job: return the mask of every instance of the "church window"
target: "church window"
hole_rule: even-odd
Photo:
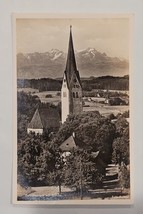
[[[64,82],[66,82],[66,79],[64,79]]]
[[[75,92],[73,92],[73,98],[75,98]]]
[[[63,92],[63,97],[66,97],[67,95],[67,93],[65,92]]]
[[[78,98],[78,92],[76,92],[76,98]]]

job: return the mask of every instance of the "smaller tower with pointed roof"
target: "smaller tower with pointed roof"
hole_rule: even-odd
[[[66,68],[64,72],[62,85],[61,94],[62,113],[62,123],[64,123],[66,121],[67,117],[70,113],[74,114],[78,114],[82,112],[82,89],[79,72],[77,69],[75,56],[73,43],[72,32],[72,26],[70,26],[70,33],[69,42],[68,53],[67,57]]]

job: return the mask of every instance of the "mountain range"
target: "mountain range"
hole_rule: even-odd
[[[66,64],[66,60],[67,54],[57,49],[52,49],[52,50],[48,52],[42,53],[37,52],[24,54],[25,53],[18,53],[17,56],[17,73],[18,79],[31,79],[36,78],[34,79],[43,78],[55,78],[62,77]],[[106,53],[102,53],[98,51],[94,48],[88,48],[86,49],[81,51],[75,52],[76,57],[77,67],[80,73],[80,76],[83,77],[96,76],[94,77],[110,75],[113,76],[121,76],[128,75],[129,73],[129,65],[128,60],[119,58],[117,57],[109,57]]]

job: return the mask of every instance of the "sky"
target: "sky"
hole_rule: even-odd
[[[129,57],[129,39],[130,35],[129,24],[129,18],[98,18],[87,18],[89,19],[82,18],[66,19],[40,18],[35,19],[25,18],[18,18],[16,21],[16,41],[17,53],[28,53],[39,52],[41,53],[50,51],[52,49],[58,49],[62,51],[67,52],[69,36],[70,25],[72,25],[72,31],[75,51],[79,51],[88,48],[95,48],[97,51],[104,52],[109,56],[114,57],[126,58],[127,60]]]

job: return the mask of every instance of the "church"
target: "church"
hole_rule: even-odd
[[[44,130],[48,131],[53,130],[58,130],[60,126],[60,122],[64,123],[66,120],[69,114],[78,114],[82,112],[82,89],[80,77],[79,72],[77,68],[74,49],[72,34],[72,27],[70,26],[69,44],[67,57],[66,66],[63,77],[61,91],[61,120],[59,114],[56,108],[48,107],[50,108],[44,109],[40,109],[42,108],[36,109],[36,110],[27,128],[27,133],[34,132],[36,133],[34,134],[43,134]]]
[[[80,77],[79,72],[77,69],[76,61],[75,56],[73,41],[72,34],[72,26],[70,26],[70,32],[69,41],[68,52],[67,57],[66,66],[63,77],[61,92],[61,102],[62,122],[63,124],[66,120],[69,114],[78,114],[82,112],[82,89]]]

